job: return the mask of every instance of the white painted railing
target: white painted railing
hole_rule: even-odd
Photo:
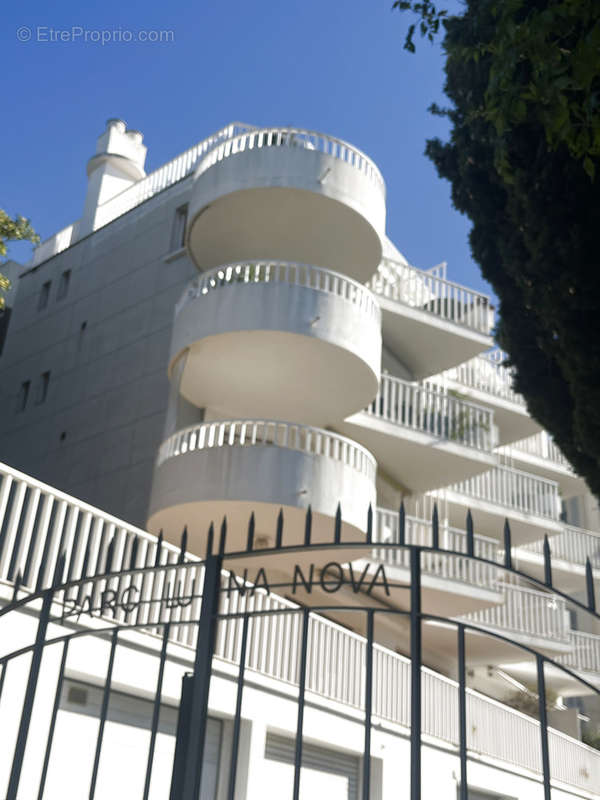
[[[498,570],[493,566],[470,559],[445,556],[442,552],[436,553],[427,552],[422,555],[422,568],[424,573],[445,579],[482,587],[491,590],[495,589],[499,574]],[[376,522],[374,530],[374,542],[399,542],[399,513],[378,507],[376,511]],[[431,521],[417,519],[407,515],[405,519],[405,543],[432,547],[432,525]],[[440,549],[467,553],[466,533],[441,523],[439,530]],[[377,548],[373,552],[374,558],[389,565],[408,569],[410,565],[409,551],[405,549]],[[490,561],[499,561],[498,541],[477,535],[474,538],[474,554]]]
[[[237,420],[202,423],[180,430],[163,442],[159,449],[157,461],[157,467],[168,459],[195,450],[236,446],[240,447],[273,446],[295,450],[299,450],[312,455],[328,457],[337,460],[367,476],[370,480],[375,481],[376,461],[366,448],[341,435],[309,426],[286,422],[272,421]]]
[[[543,459],[559,466],[573,473],[573,469],[570,463],[563,454],[546,431],[541,431],[534,435],[508,445],[498,448],[497,452],[508,457],[514,457],[518,458],[518,453],[523,453]]]
[[[274,128],[252,129],[232,137],[215,148],[198,164],[196,175],[200,175],[217,163],[229,157],[248,150],[279,146],[304,148],[329,155],[350,165],[362,173],[385,192],[384,180],[379,170],[372,160],[359,150],[346,142],[335,137],[304,129],[288,127],[278,127]]]
[[[559,519],[559,496],[557,483],[507,466],[496,466],[491,470],[450,486],[449,490],[467,497],[478,499],[510,509],[537,516],[555,520]]]
[[[569,631],[569,639],[572,649],[569,653],[561,656],[556,661],[576,670],[596,673],[596,677],[600,677],[600,635],[576,630]]]
[[[434,384],[416,384],[385,374],[381,378],[377,396],[367,410],[369,414],[393,423],[486,452],[491,452],[494,445],[494,432],[493,411],[487,408],[461,399],[449,394]]]
[[[109,543],[113,542],[112,570],[155,564],[159,540],[147,533],[5,465],[0,465],[0,582],[12,583],[20,573],[24,587],[48,587],[61,551],[67,555],[63,579],[75,580],[104,569]],[[252,593],[226,592],[228,582],[224,573],[221,612],[233,614],[253,610],[289,612],[256,617],[249,622],[247,668],[292,685],[299,683],[300,618],[297,605],[261,590]],[[366,639],[330,621],[310,613],[306,686],[310,693],[360,709],[364,708]],[[110,577],[97,582],[103,590],[121,591],[134,584],[142,603],[128,617],[129,623],[146,625],[150,634],[159,623],[198,620],[201,600],[196,597],[187,605],[163,602],[173,597],[182,599],[201,592],[204,570],[189,554],[185,565],[179,564],[180,549],[163,542],[160,562],[166,567],[150,576]],[[467,689],[468,745],[471,751],[540,773],[538,721],[476,692]],[[373,661],[373,715],[410,728],[410,660],[376,644]],[[457,747],[458,686],[455,682],[423,667],[423,732]],[[591,791],[600,784],[600,753],[550,728],[549,735],[553,779]],[[239,664],[243,619],[233,617],[219,625],[216,647],[216,657]],[[170,640],[194,649],[196,643],[197,625],[171,625]],[[128,611],[121,608],[107,611],[107,621],[124,622]],[[478,536],[475,547],[485,553],[490,545]]]
[[[98,207],[95,228],[102,227],[193,172],[199,159],[219,143],[244,131],[252,130],[254,127],[237,122],[226,126],[190,148],[121,192]],[[31,264],[33,267],[69,247],[77,238],[77,223],[74,223],[43,242],[34,252]]]
[[[566,601],[561,597],[509,583],[501,585],[504,596],[504,602],[496,606],[478,610],[465,615],[464,619],[482,626],[500,630],[507,633],[512,632],[549,639],[565,644],[569,643],[569,631]]]
[[[368,315],[378,320],[380,319],[380,308],[372,293],[363,285],[337,272],[319,267],[298,263],[279,261],[262,261],[227,264],[204,273],[194,279],[186,289],[176,307],[176,315],[188,303],[209,294],[216,290],[233,285],[263,283],[271,284],[284,283],[309,288],[338,296],[352,303]]]
[[[566,526],[563,532],[552,536],[550,543],[552,558],[565,561],[571,564],[584,565],[588,557],[593,567],[600,569],[600,534],[595,533],[571,526]],[[519,546],[519,550],[526,550],[537,553],[543,554],[544,541],[542,540]]]
[[[429,312],[448,321],[463,325],[486,335],[490,333],[494,324],[493,313],[489,297],[456,283],[400,262],[384,259],[377,273],[367,284],[373,293],[387,299]]]
[[[512,370],[502,365],[503,352],[496,349],[477,356],[452,369],[448,370],[444,373],[450,380],[472,389],[486,393],[525,407],[525,398],[513,389],[513,381]],[[500,352],[501,356],[495,355]]]

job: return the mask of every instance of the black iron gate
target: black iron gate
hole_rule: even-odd
[[[70,579],[64,555],[59,557],[49,587],[27,592],[16,575],[13,600],[0,610],[0,620],[16,613],[33,613],[38,623],[33,641],[0,657],[0,699],[8,672],[17,658],[29,653],[31,658],[13,754],[4,752],[11,761],[6,800],[17,800],[44,652],[50,645],[63,647],[36,797],[43,799],[53,752],[54,736],[71,642],[82,637],[105,637],[110,643],[88,797],[95,798],[116,653],[122,632],[138,629],[160,635],[159,669],[154,694],[142,800],[149,798],[161,709],[164,672],[173,635],[188,630],[187,641],[194,643],[193,670],[183,678],[171,779],[170,800],[196,800],[200,795],[211,683],[219,629],[235,623],[241,626],[232,739],[227,780],[227,800],[235,800],[242,714],[250,630],[254,620],[282,615],[298,617],[299,645],[296,662],[297,708],[294,755],[292,800],[300,800],[310,623],[313,619],[343,615],[361,619],[356,626],[364,633],[362,798],[371,798],[371,739],[373,727],[374,657],[377,645],[376,625],[381,619],[402,621],[409,632],[410,686],[410,800],[421,800],[423,622],[430,621],[455,631],[458,715],[459,800],[468,799],[468,765],[466,640],[470,632],[482,631],[478,625],[423,610],[422,563],[427,554],[500,566],[475,555],[472,519],[467,517],[466,553],[441,549],[436,511],[433,516],[431,547],[406,544],[404,510],[400,508],[397,542],[372,542],[372,516],[369,511],[366,540],[342,542],[339,509],[330,543],[314,543],[311,538],[311,514],[308,510],[303,544],[285,545],[281,514],[272,548],[256,549],[253,517],[249,523],[246,548],[239,552],[229,552],[225,520],[217,543],[211,525],[203,559],[187,555],[185,531],[177,563],[162,564],[160,541],[154,563],[136,567],[135,551],[127,564],[113,565],[113,550],[109,543],[104,562],[91,574],[87,552],[79,579]],[[545,669],[550,664],[598,695],[600,691],[571,669],[497,631],[484,630],[486,635],[518,647],[535,660],[536,668],[542,780],[545,800],[551,798],[551,771]],[[510,529],[507,522],[504,531],[504,564],[499,567],[507,574],[543,588],[597,619],[592,570],[589,561],[586,569],[587,606],[553,588],[550,544],[544,547],[544,582],[513,568]],[[407,552],[407,581],[391,581],[375,552]],[[277,609],[250,602],[250,598],[273,593],[301,601]],[[367,565],[354,571],[348,564],[359,559]],[[404,591],[405,607],[395,601]],[[244,603],[231,604],[232,596],[244,599]],[[337,598],[341,589],[346,592],[342,601]]]

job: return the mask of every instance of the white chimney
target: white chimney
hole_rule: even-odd
[[[147,149],[143,144],[143,137],[139,131],[127,130],[125,122],[119,119],[109,119],[106,124],[106,129],[97,141],[96,153],[87,163],[88,182],[84,210],[78,232],[78,238],[87,235],[98,227],[98,207],[145,176],[144,165]]]

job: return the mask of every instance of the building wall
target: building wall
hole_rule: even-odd
[[[0,452],[2,460],[137,525],[145,525],[155,452],[163,433],[168,394],[167,363],[174,304],[196,270],[184,252],[170,260],[175,210],[186,202],[190,183],[187,178],[32,270],[22,273],[11,319],[11,330],[0,360]],[[31,381],[26,410],[16,411],[21,386],[24,381]],[[61,275],[71,269],[68,293],[63,299],[56,299]],[[43,373],[51,371],[46,401],[37,403]],[[40,293],[45,282],[52,281],[47,307],[38,311]]]

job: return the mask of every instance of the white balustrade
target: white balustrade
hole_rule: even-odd
[[[556,482],[509,467],[499,465],[486,472],[464,480],[449,487],[450,491],[524,513],[555,520],[559,518],[559,501],[558,486]]]
[[[506,355],[502,351],[495,349],[475,357],[445,372],[445,374],[449,379],[469,388],[484,392],[519,405],[525,407],[525,397],[513,390],[513,374],[510,368],[503,366],[502,362]]]
[[[463,400],[448,393],[434,384],[416,384],[385,374],[381,378],[378,394],[366,412],[372,415],[393,423],[486,452],[491,452],[494,445],[494,424],[493,411],[482,406]]]
[[[572,648],[570,652],[557,658],[557,661],[575,670],[595,673],[597,676],[600,675],[600,635],[576,630],[569,630],[569,641]]]
[[[445,579],[482,587],[490,590],[496,588],[499,572],[492,564],[487,564],[471,559],[444,555],[443,550],[449,550],[463,553],[467,553],[467,540],[466,533],[442,523],[439,527],[439,540],[440,552],[427,552],[422,554],[422,568],[424,572]],[[374,542],[395,543],[399,542],[399,512],[378,508],[376,512],[376,522],[374,532]],[[410,545],[432,546],[432,522],[405,515],[405,542]],[[408,569],[410,565],[410,557],[408,549],[384,548],[376,548],[373,554],[374,558],[383,563]],[[498,541],[475,534],[474,539],[474,554],[478,557],[494,562],[500,560]]]
[[[571,564],[585,565],[588,557],[593,567],[600,569],[600,535],[595,533],[572,526],[566,525],[563,532],[551,537],[550,546],[552,559],[557,559],[565,561]],[[518,547],[521,549],[543,554],[544,542],[541,540]]]
[[[297,147],[315,151],[329,155],[348,164],[364,174],[385,192],[384,180],[377,166],[362,152],[346,142],[335,137],[304,129],[288,127],[278,128],[250,129],[228,139],[210,151],[198,165],[196,173],[198,177],[217,163],[229,157],[246,151],[268,147]]]
[[[308,454],[327,457],[337,460],[367,476],[371,481],[375,481],[376,465],[375,459],[365,448],[338,434],[309,426],[285,422],[262,420],[239,420],[202,423],[180,430],[163,442],[159,449],[157,467],[167,460],[194,450],[236,446],[240,447],[273,446],[302,451]]]
[[[569,632],[566,601],[561,597],[509,583],[499,585],[505,597],[501,604],[472,612],[464,616],[465,620],[481,626],[500,630],[508,634],[515,632],[528,636],[540,637],[567,644],[569,640]]]
[[[420,270],[410,265],[384,258],[378,272],[367,284],[373,293],[393,301],[429,312],[451,322],[463,325],[486,335],[490,333],[494,323],[490,300],[488,296],[475,291],[426,271]]]
[[[77,580],[104,570],[111,541],[113,571],[156,564],[158,540],[145,532],[7,466],[0,465],[0,580],[11,585],[19,574],[23,588],[48,587],[61,552],[67,554],[62,580]],[[121,597],[131,587],[129,599],[142,601],[130,612],[122,607],[104,609],[105,622],[140,624],[149,633],[162,633],[159,623],[171,622],[170,641],[195,649],[198,625],[178,624],[199,619],[204,567],[189,553],[181,565],[179,549],[162,542],[160,562],[164,569],[146,573],[110,576],[83,583],[83,592],[90,591],[97,616],[101,613],[101,593],[112,592]],[[223,572],[221,613],[235,615],[247,611],[272,612],[250,618],[248,628],[247,669],[292,685],[298,684],[302,618],[299,605],[259,589],[227,592],[231,582]],[[312,612],[310,613],[306,686],[308,693],[364,710],[366,639]],[[470,751],[540,773],[538,721],[472,690],[467,690],[468,744]],[[410,660],[379,645],[373,645],[373,716],[410,728]],[[423,667],[423,732],[457,747],[458,686],[454,681]],[[600,753],[551,728],[549,734],[553,779],[585,789],[600,785]],[[528,616],[518,615],[521,598],[511,606],[508,619],[514,630],[542,630],[556,640],[565,633],[557,621],[562,609],[543,611],[537,608]],[[243,618],[239,616],[220,621],[216,644],[216,658],[239,664]],[[427,542],[422,521],[409,520],[406,539]],[[452,529],[442,534],[448,547],[462,550],[463,534]],[[64,613],[77,620],[77,589],[72,589],[64,604]],[[476,535],[474,549],[482,555],[491,554],[494,543]],[[384,510],[377,516],[379,532],[394,523]],[[539,595],[510,585],[508,592]],[[568,635],[582,642],[586,634],[571,631]],[[86,625],[86,615],[82,615],[78,624]],[[545,603],[553,601],[549,595],[543,595]],[[587,669],[588,660],[577,668]]]
[[[280,261],[260,261],[224,265],[202,274],[193,280],[187,288],[176,306],[175,313],[178,314],[185,305],[216,290],[239,284],[270,283],[282,283],[309,288],[335,295],[352,303],[368,315],[379,321],[380,315],[379,306],[371,292],[358,282],[332,270],[304,264]]]
[[[498,448],[498,452],[510,458],[515,455],[511,451],[518,451],[516,455],[518,456],[518,452],[525,453],[548,461],[572,472],[574,471],[570,463],[563,454],[546,431],[541,431],[534,435],[513,443],[509,445]]]

